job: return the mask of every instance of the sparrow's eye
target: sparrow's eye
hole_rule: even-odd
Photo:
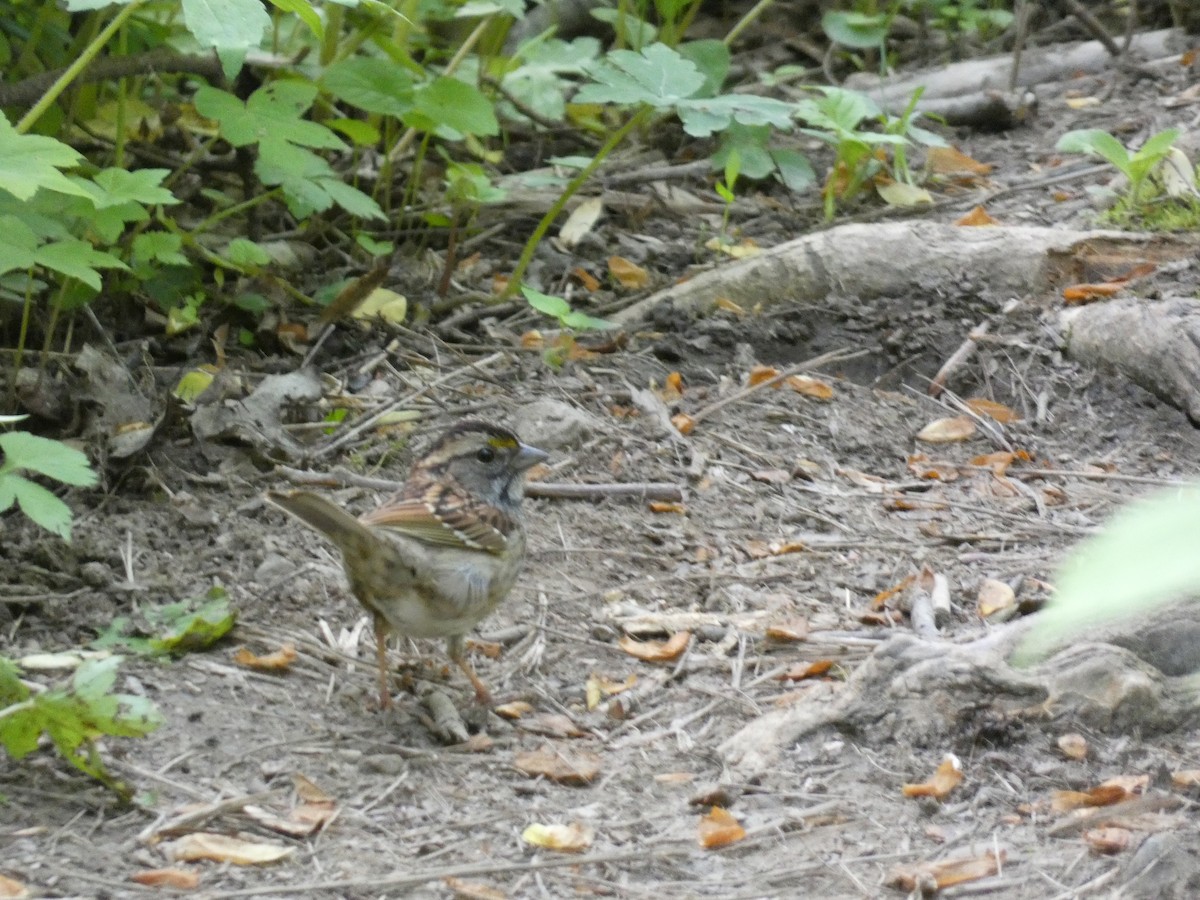
[[[489,463],[495,459],[495,450],[489,446],[485,446],[478,451],[476,455],[477,460],[483,463]]]

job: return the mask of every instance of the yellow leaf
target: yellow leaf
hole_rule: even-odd
[[[521,836],[526,843],[540,848],[568,853],[579,853],[591,846],[594,836],[594,829],[584,824],[575,822],[567,825],[552,824],[548,825],[537,823],[531,824],[524,829]]]
[[[700,846],[706,849],[713,849],[729,845],[743,839],[746,833],[744,829],[733,815],[723,808],[714,806],[707,815],[702,818],[699,823],[698,836]]]
[[[218,370],[215,366],[204,364],[184,374],[172,392],[175,397],[186,404],[193,403],[211,385]]]
[[[168,858],[178,861],[208,860],[242,866],[269,864],[285,859],[295,853],[294,848],[267,842],[246,840],[208,832],[195,832],[159,846]]]
[[[973,436],[976,430],[976,425],[973,419],[968,416],[959,416],[939,419],[929,423],[916,435],[916,439],[928,443],[939,443],[962,442]]]
[[[647,270],[627,259],[619,256],[609,256],[608,265],[610,273],[620,286],[627,289],[638,289],[646,287],[649,283],[649,274]]]
[[[353,318],[362,320],[376,318],[394,324],[402,324],[407,314],[407,300],[405,296],[385,288],[376,288],[370,292],[366,298],[352,313]]]
[[[876,189],[881,198],[890,206],[902,208],[908,208],[933,203],[933,198],[927,190],[902,182],[876,183]]]

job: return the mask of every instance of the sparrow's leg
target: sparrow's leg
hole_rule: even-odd
[[[386,643],[389,630],[386,620],[380,614],[375,614],[373,627],[376,643],[376,651],[381,710],[391,709],[392,701],[389,689],[389,670],[387,658],[387,647]]]
[[[471,682],[475,690],[477,702],[482,705],[490,707],[494,704],[490,691],[476,673],[465,655],[465,644],[463,636],[456,635],[447,638],[447,652],[450,659],[461,669]]]

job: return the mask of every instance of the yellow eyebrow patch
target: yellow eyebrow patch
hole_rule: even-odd
[[[517,443],[513,438],[506,436],[490,436],[487,441],[488,444],[498,449],[516,449]]]

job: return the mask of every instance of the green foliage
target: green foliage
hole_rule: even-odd
[[[1130,153],[1115,137],[1100,129],[1086,129],[1068,132],[1061,137],[1056,145],[1057,151],[1071,153],[1082,153],[1098,156],[1117,168],[1127,179],[1128,185],[1125,197],[1130,204],[1136,206],[1145,200],[1143,189],[1151,173],[1167,158],[1180,134],[1178,129],[1168,129],[1151,136],[1138,151]]]
[[[35,473],[69,485],[88,487],[97,484],[97,477],[84,453],[63,443],[24,432],[17,431],[0,434],[0,452],[4,453],[0,466],[0,513],[18,503],[24,514],[40,526],[70,542],[71,535],[72,513],[67,505],[46,488],[19,473]]]
[[[203,597],[142,609],[143,627],[137,629],[129,616],[116,617],[106,630],[91,645],[98,649],[117,649],[142,655],[161,656],[191,652],[208,648],[226,635],[236,622],[236,611],[230,606],[226,592],[221,587],[214,587]]]
[[[574,330],[602,330],[616,327],[614,323],[573,310],[567,301],[558,297],[541,293],[523,284],[521,290],[531,307],[548,316],[557,319],[563,327]]]
[[[1036,620],[1036,625],[1013,655],[1014,664],[1028,665],[1052,648],[1093,626],[1112,620],[1144,614],[1161,605],[1189,596],[1200,596],[1200,555],[1195,552],[1196,535],[1200,534],[1200,486],[1171,488],[1125,508],[1098,534],[1082,543],[1063,564],[1057,580],[1055,597]]]
[[[151,701],[144,697],[112,692],[121,658],[117,656],[83,661],[66,685],[46,690],[34,690],[20,678],[20,668],[11,660],[0,655],[0,743],[11,758],[19,760],[35,752],[44,734],[62,756],[78,770],[94,778],[128,799],[130,792],[126,786],[107,772],[95,744],[101,736],[141,737],[156,729],[162,722],[162,717]]]

